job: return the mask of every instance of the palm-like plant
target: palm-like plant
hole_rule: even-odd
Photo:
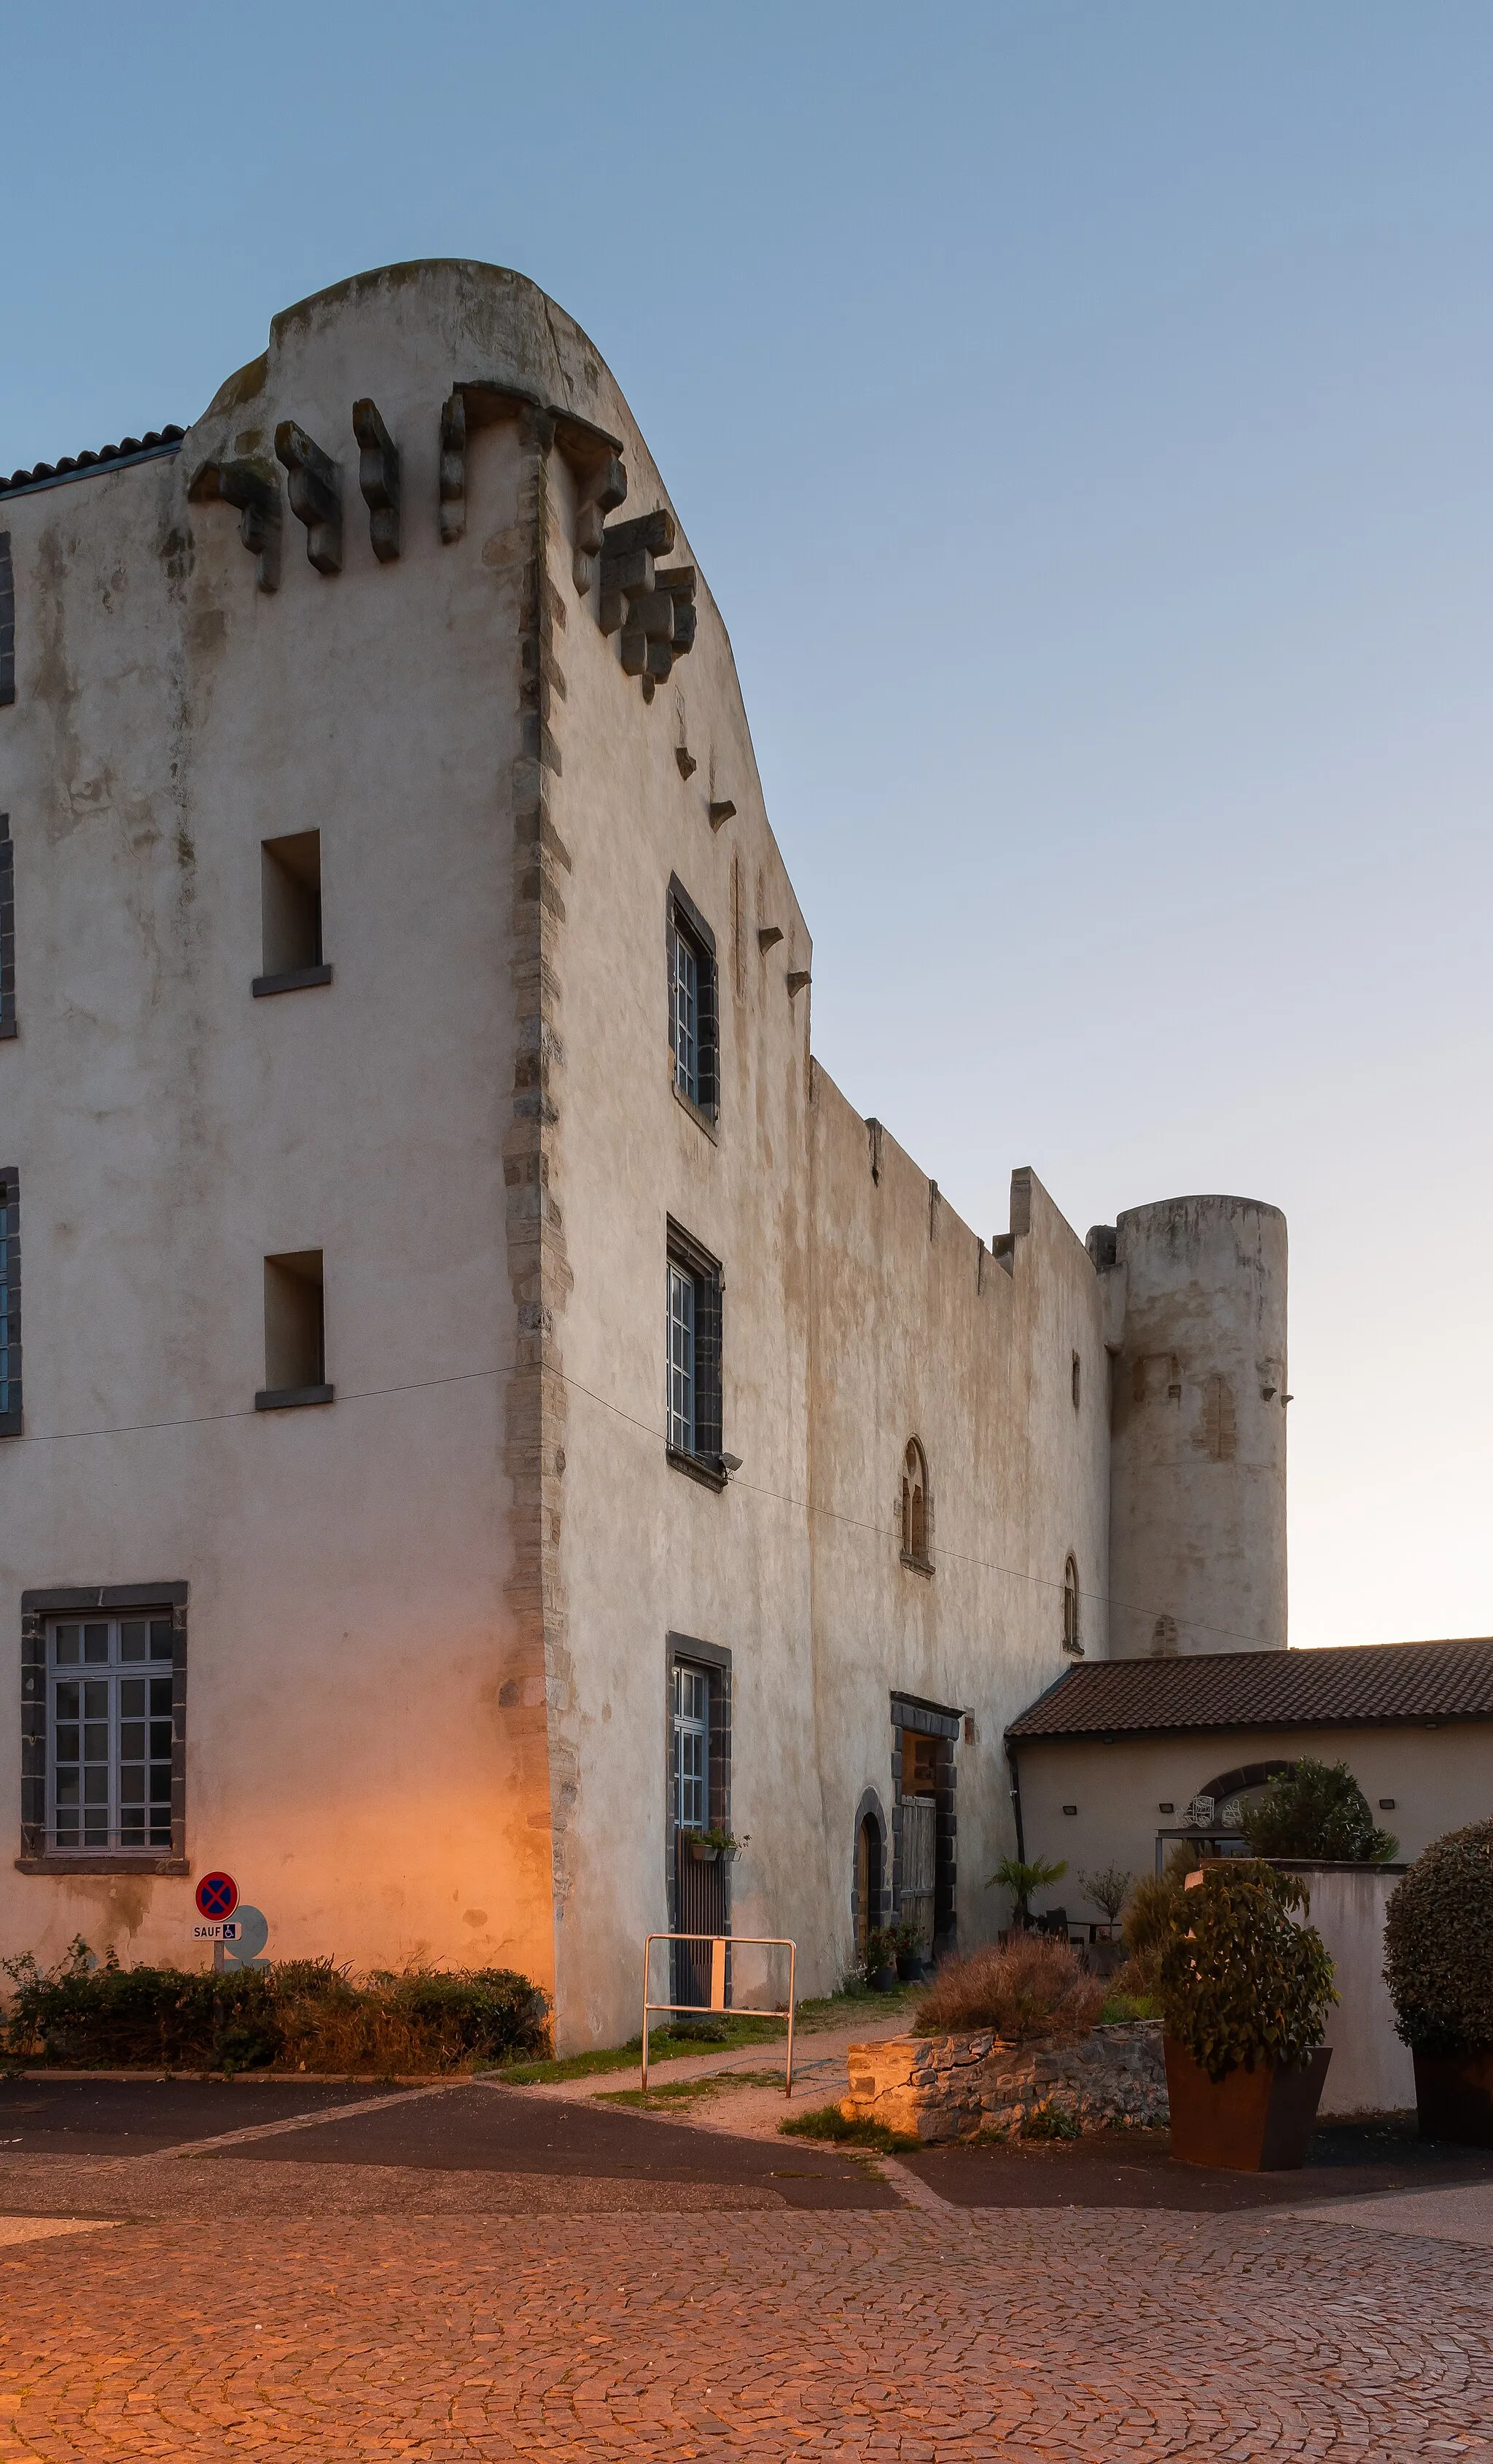
[[[1002,1859],[984,1887],[1002,1887],[1013,1893],[1013,1921],[1022,1927],[1030,1923],[1029,1900],[1032,1892],[1050,1886],[1067,1873],[1067,1860],[1051,1861],[1040,1859],[1030,1861],[1009,1856]]]

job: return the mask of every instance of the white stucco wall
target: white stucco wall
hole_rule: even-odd
[[[1011,1229],[993,1257],[889,1133],[873,1135],[810,1059],[809,935],[768,824],[727,630],[702,580],[695,643],[649,702],[573,574],[580,465],[562,421],[590,421],[623,442],[628,519],[670,505],[646,443],[593,345],[531,284],[492,268],[434,263],[365,275],[287,312],[171,456],[5,500],[17,574],[17,702],[0,715],[0,798],[15,843],[19,1039],[0,1047],[0,1160],[21,1172],[26,1430],[0,1444],[0,1700],[18,1703],[20,1595],[49,1584],[188,1583],[186,1873],[0,1871],[0,1943],[54,1956],[77,1930],[129,1957],[187,1958],[192,1875],[220,1863],[271,1919],[271,1951],[385,1964],[512,1962],[555,1990],[561,2044],[613,2040],[635,2027],[640,1937],[666,1921],[669,1636],[732,1655],[736,1930],[794,1934],[805,1991],[834,1983],[850,1947],[855,1812],[868,1791],[890,1817],[893,1690],[956,1713],[957,1928],[969,1943],[1004,1919],[983,1878],[1014,1837],[1001,1730],[1061,1670],[1064,1562],[1079,1566],[1086,1651],[1109,1649],[1110,1287],[1030,1171],[1014,1176]],[[671,1215],[725,1265],[724,1445],[742,1467],[719,1494],[671,1466],[663,1450],[665,1236]],[[187,497],[205,463],[268,453],[279,420],[296,420],[340,467],[345,567],[320,576],[287,509],[278,591],[260,593],[231,506]],[[714,931],[720,979],[721,1115],[713,1137],[672,1094],[666,1020],[665,898],[674,874]],[[261,840],[319,828],[329,987],[257,1000]],[[263,1415],[262,1258],[324,1252],[330,1407]],[[442,545],[437,521],[438,422],[451,385],[478,379],[534,398],[468,434],[464,534]],[[403,554],[379,564],[358,490],[351,405],[371,394],[402,451]],[[911,1435],[927,1449],[933,1503],[933,1574],[902,1564],[897,1494]],[[19,1750],[0,1752],[0,1830],[20,1833]]]
[[[1319,2111],[1327,2118],[1407,2110],[1416,2103],[1413,2054],[1395,2033],[1394,2008],[1383,1977],[1385,1919],[1388,1903],[1405,1868],[1289,1864],[1284,1869],[1299,1875],[1309,1895],[1308,1921],[1320,1934],[1333,1965],[1337,2002],[1329,2009],[1325,2040],[1332,2054]]]
[[[1077,1874],[1114,1864],[1140,1875],[1153,1870],[1156,1832],[1182,1823],[1186,1804],[1214,1779],[1242,1766],[1306,1756],[1330,1764],[1348,1762],[1373,1813],[1375,1822],[1397,1838],[1401,1858],[1412,1860],[1436,1837],[1493,1815],[1493,1744],[1486,1722],[1440,1725],[1215,1730],[1098,1740],[1027,1741],[1019,1748],[1019,1769],[1028,1854],[1068,1861],[1070,1877],[1034,1903],[1067,1906],[1072,1915],[1097,1916],[1077,1888]]]

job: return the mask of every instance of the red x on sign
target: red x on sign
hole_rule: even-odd
[[[198,1910],[204,1918],[215,1921],[230,1918],[238,1903],[238,1890],[235,1881],[224,1872],[213,1872],[202,1877],[196,1887],[195,1898]]]

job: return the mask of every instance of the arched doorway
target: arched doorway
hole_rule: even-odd
[[[880,1819],[874,1811],[865,1811],[857,1826],[855,1885],[855,1925],[857,1951],[864,1952],[869,1931],[883,1922],[883,1839]]]

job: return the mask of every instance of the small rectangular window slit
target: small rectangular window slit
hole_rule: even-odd
[[[252,991],[255,998],[331,983],[333,970],[323,960],[320,842],[318,829],[261,842],[262,974],[253,979]]]
[[[325,1378],[323,1254],[318,1249],[264,1258],[265,1387],[255,1395],[255,1410],[280,1410],[334,1401],[335,1388]]]

